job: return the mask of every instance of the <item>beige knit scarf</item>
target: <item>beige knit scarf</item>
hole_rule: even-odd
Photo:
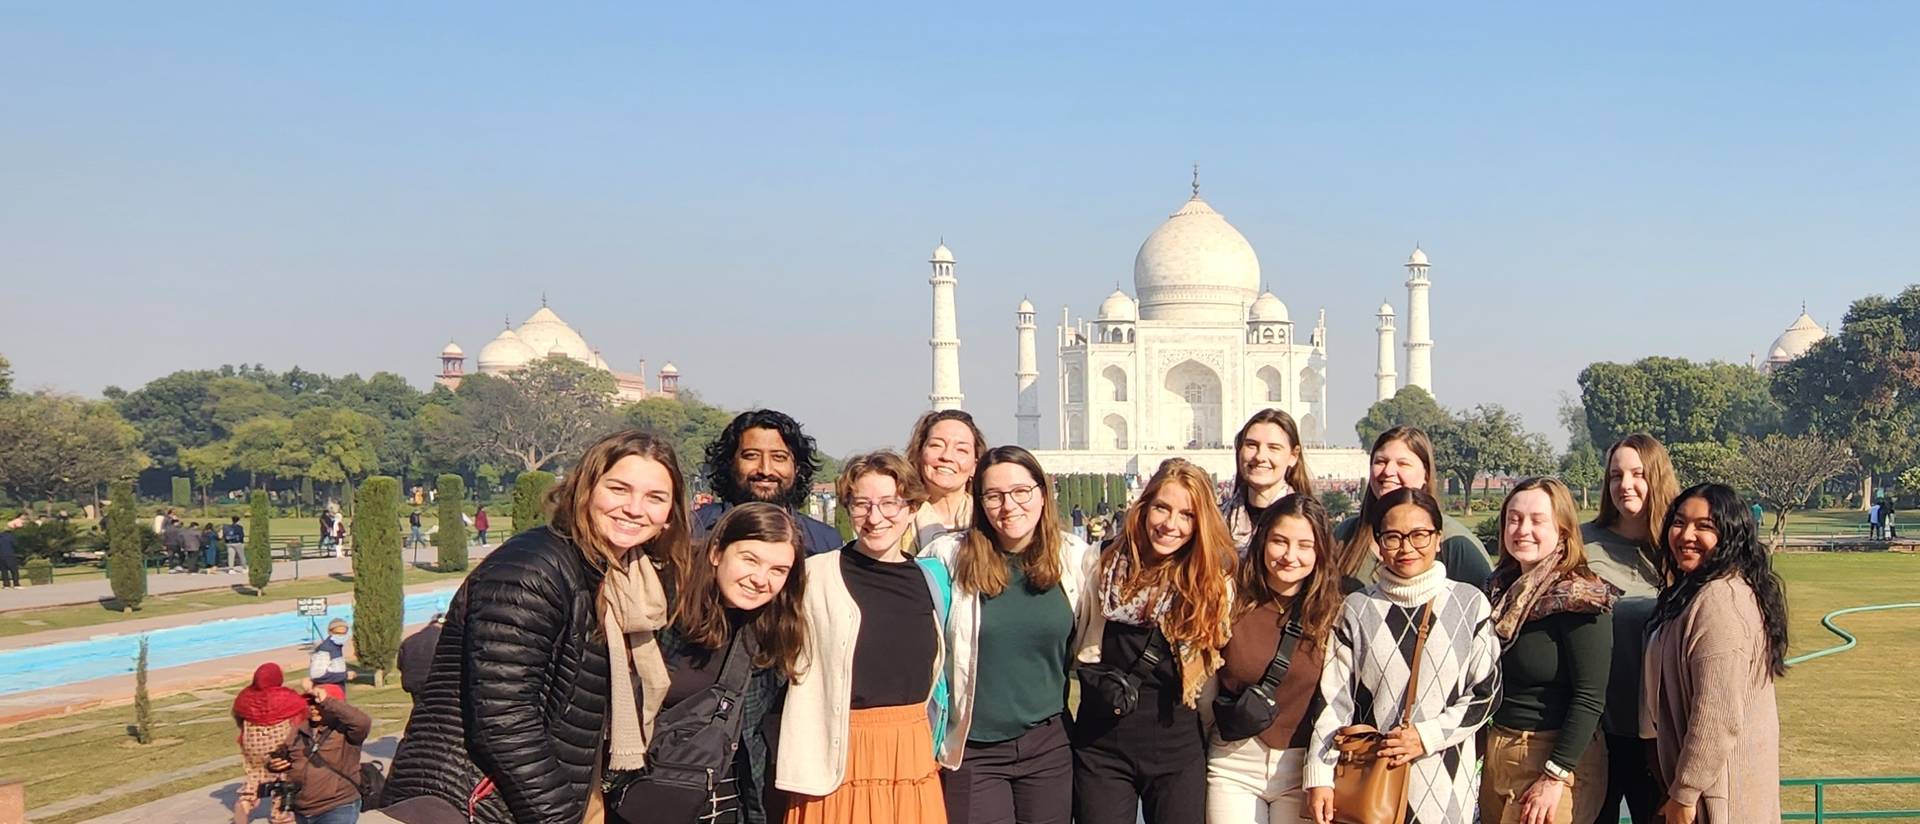
[[[609,648],[611,700],[608,770],[642,769],[656,718],[670,683],[669,673],[655,635],[667,626],[669,605],[655,565],[642,548],[629,551],[620,564],[610,566],[600,589],[600,606]],[[637,676],[645,707],[635,707],[633,683]]]

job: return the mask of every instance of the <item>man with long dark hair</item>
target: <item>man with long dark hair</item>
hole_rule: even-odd
[[[811,490],[813,477],[819,466],[816,444],[792,417],[774,410],[760,409],[740,413],[706,449],[703,471],[718,500],[696,509],[693,520],[693,538],[696,546],[729,508],[754,501],[778,504],[790,510],[802,529],[805,554],[812,555],[837,549],[843,542],[836,528],[807,515],[800,509]]]

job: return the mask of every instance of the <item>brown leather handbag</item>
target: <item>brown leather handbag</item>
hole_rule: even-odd
[[[1385,742],[1385,733],[1373,726],[1361,724],[1342,727],[1334,734],[1334,745],[1338,755],[1334,778],[1334,823],[1339,824],[1400,824],[1404,821],[1411,763],[1393,766],[1377,753]],[[1432,619],[1430,602],[1422,608],[1408,686],[1402,703],[1400,724],[1408,723],[1417,691],[1420,666]]]

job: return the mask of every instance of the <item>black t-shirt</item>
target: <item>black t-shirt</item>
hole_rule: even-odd
[[[713,650],[689,642],[676,644],[671,654],[664,657],[671,680],[661,709],[668,708],[715,685],[724,665],[727,649]],[[735,643],[745,642],[738,635],[745,625],[747,615],[737,610],[728,609],[726,614]]]
[[[853,656],[851,709],[919,704],[928,699],[937,649],[937,627],[932,596],[923,573],[912,559],[894,563],[878,562],[851,545],[841,552],[842,573],[849,592],[860,611],[860,626]]]

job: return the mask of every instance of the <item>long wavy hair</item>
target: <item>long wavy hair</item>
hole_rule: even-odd
[[[921,453],[931,437],[933,427],[942,422],[951,420],[963,423],[972,435],[974,452],[976,459],[975,478],[983,468],[984,455],[988,448],[986,439],[970,414],[958,409],[928,411],[917,419],[910,433],[904,456],[916,475],[923,479],[926,468],[922,463]]]
[[[1289,413],[1279,409],[1267,408],[1258,411],[1246,421],[1235,436],[1233,442],[1235,451],[1234,460],[1235,474],[1231,495],[1234,501],[1243,507],[1247,504],[1249,491],[1239,453],[1247,439],[1249,430],[1260,424],[1272,424],[1278,426],[1285,434],[1293,451],[1295,462],[1286,474],[1285,481],[1294,493],[1312,496],[1314,493],[1297,423]]]
[[[1356,527],[1348,537],[1340,559],[1341,570],[1346,577],[1355,575],[1366,559],[1374,554],[1373,530],[1362,526],[1371,527],[1384,512],[1380,500],[1373,491],[1370,468],[1368,480],[1363,486],[1363,491],[1357,514]],[[1368,452],[1370,466],[1372,456],[1390,443],[1401,442],[1423,463],[1425,478],[1424,491],[1438,503],[1438,477],[1431,440],[1425,432],[1417,427],[1403,425],[1390,428],[1376,437]],[[1442,517],[1436,514],[1435,528],[1442,528]]]
[[[1577,509],[1567,485],[1558,478],[1537,476],[1524,479],[1513,487],[1503,501],[1496,517],[1501,527],[1497,540],[1499,557],[1494,571],[1497,578],[1503,572],[1516,569],[1519,563],[1510,556],[1505,545],[1505,527],[1508,510],[1516,496],[1524,492],[1539,491],[1549,496],[1553,520],[1563,554],[1556,567],[1558,572],[1565,573],[1585,566],[1587,561],[1579,525]]]
[[[722,500],[733,505],[754,500],[735,475],[734,460],[746,430],[763,428],[776,431],[792,454],[795,471],[792,487],[787,493],[785,503],[793,508],[803,504],[811,490],[813,479],[819,467],[818,451],[814,439],[803,432],[799,423],[786,414],[771,409],[756,409],[738,414],[705,450],[703,470],[714,493]]]
[[[1013,558],[1025,575],[1029,592],[1044,592],[1059,583],[1063,572],[1062,545],[1058,511],[1049,478],[1031,452],[1019,446],[1006,445],[988,450],[979,460],[970,488],[975,500],[970,528],[961,540],[953,570],[953,584],[957,588],[991,598],[998,595],[1005,589],[1010,577],[1006,568],[1005,553],[1000,547],[1002,539],[982,503],[986,470],[995,465],[1009,463],[1020,466],[1031,475],[1037,487],[1034,493],[1039,503],[1033,535],[1026,549]]]
[[[1621,449],[1633,449],[1643,463],[1647,487],[1642,513],[1651,543],[1658,544],[1659,536],[1655,533],[1666,521],[1666,515],[1678,493],[1677,477],[1667,449],[1656,437],[1645,433],[1632,433],[1610,446],[1603,457],[1603,470],[1606,480],[1595,524],[1612,530],[1626,516],[1613,501],[1610,482],[1612,457]]]
[[[770,602],[753,611],[748,623],[759,646],[752,664],[759,668],[777,668],[790,680],[803,647],[806,625],[802,610],[805,582],[803,535],[792,514],[785,507],[763,502],[750,502],[729,509],[710,531],[701,557],[679,571],[673,623],[687,639],[713,653],[726,648],[732,634],[727,615],[728,608],[717,579],[718,565],[729,547],[744,540],[786,544],[794,553],[788,577]]]
[[[601,479],[623,458],[637,456],[659,463],[667,470],[672,482],[671,504],[667,521],[658,535],[644,546],[647,554],[666,563],[676,572],[688,563],[690,534],[688,504],[684,479],[674,449],[663,440],[643,431],[630,429],[609,435],[589,446],[565,478],[550,490],[545,504],[551,529],[579,549],[593,565],[602,568],[619,563],[624,552],[617,549],[593,527],[591,508],[593,493]]]
[[[1786,675],[1785,655],[1788,645],[1788,613],[1783,582],[1773,570],[1768,550],[1760,543],[1750,508],[1731,487],[1717,483],[1701,483],[1683,490],[1674,500],[1656,536],[1661,573],[1670,582],[1662,588],[1649,624],[1649,631],[1682,615],[1707,583],[1731,575],[1739,575],[1753,591],[1762,620],[1768,645],[1768,670],[1776,678]],[[1674,562],[1670,534],[1678,519],[1682,503],[1697,497],[1707,501],[1710,517],[1718,534],[1718,544],[1692,573],[1682,573]]]
[[[1316,556],[1313,570],[1292,602],[1292,614],[1300,617],[1303,633],[1302,641],[1311,647],[1324,644],[1342,608],[1341,574],[1332,562],[1337,556],[1326,509],[1313,495],[1297,492],[1286,496],[1267,508],[1254,526],[1246,557],[1239,563],[1232,619],[1237,621],[1251,611],[1282,598],[1271,586],[1265,560],[1265,546],[1280,519],[1291,517],[1307,521],[1313,536]]]
[[[1230,607],[1228,582],[1235,573],[1237,552],[1230,533],[1220,513],[1211,478],[1196,465],[1184,459],[1171,458],[1161,464],[1127,514],[1123,528],[1101,553],[1100,566],[1103,581],[1124,558],[1130,574],[1118,583],[1118,600],[1125,602],[1141,591],[1168,591],[1176,596],[1160,627],[1170,642],[1187,644],[1197,649],[1216,650],[1225,645]],[[1194,532],[1187,545],[1162,562],[1148,563],[1157,555],[1151,545],[1148,517],[1161,489],[1175,484],[1186,492],[1194,508]]]

